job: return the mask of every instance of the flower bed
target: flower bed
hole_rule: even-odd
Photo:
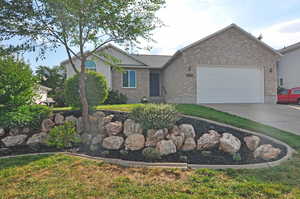
[[[79,111],[65,111],[55,115],[42,124],[42,134],[46,133],[55,125],[60,125],[67,121],[72,121],[76,123],[77,131],[80,135],[82,143],[76,152],[93,156],[145,162],[180,162],[192,164],[230,165],[234,165],[258,163],[274,161],[283,158],[287,153],[287,147],[271,139],[261,136],[254,135],[248,132],[203,120],[186,116],[182,116],[177,122],[175,127],[168,129],[145,130],[136,122],[128,118],[128,113],[112,111],[99,111],[90,117],[91,125],[91,131],[88,133],[82,133],[82,124]],[[60,150],[46,146],[43,139],[36,140],[36,143],[27,144],[30,137],[26,138],[23,143],[18,143],[14,146],[4,146],[3,141],[6,137],[1,137],[2,143],[2,147],[0,147],[0,156],[27,153],[58,151]],[[51,123],[50,120],[54,123],[49,126],[45,125]],[[10,135],[9,132],[4,135]]]

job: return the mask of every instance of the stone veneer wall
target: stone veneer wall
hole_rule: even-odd
[[[277,73],[276,62],[279,58],[279,55],[276,55],[269,50],[263,47],[255,41],[244,34],[235,28],[230,28],[228,30],[193,47],[188,49],[182,53],[164,69],[164,75],[163,84],[166,90],[165,101],[173,103],[197,103],[197,86],[197,79],[196,70],[198,66],[205,65],[215,65],[230,66],[239,65],[263,67],[265,76],[265,103],[276,103],[277,85]]]

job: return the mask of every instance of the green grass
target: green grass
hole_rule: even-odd
[[[205,169],[194,170],[160,169],[124,168],[119,166],[106,164],[101,162],[83,159],[59,154],[61,155],[33,156],[14,158],[0,160],[0,198],[6,199],[21,198],[66,198],[70,199],[75,198],[81,199],[86,198],[117,199],[153,199],[157,198],[170,199],[255,199],[267,199],[271,198],[282,199],[296,199],[300,197],[300,188],[281,184],[278,182],[261,182],[254,179],[243,179],[228,172]]]

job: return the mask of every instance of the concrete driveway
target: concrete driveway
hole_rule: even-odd
[[[225,112],[226,112],[243,117],[249,119],[268,125],[300,135],[300,106],[296,105],[292,105],[258,104],[206,104],[206,106]]]

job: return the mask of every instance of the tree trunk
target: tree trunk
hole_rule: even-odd
[[[89,131],[89,107],[87,99],[85,87],[86,87],[86,75],[84,71],[81,71],[80,74],[79,80],[79,84],[80,98],[82,106],[82,110],[83,128],[84,130],[82,131],[86,132]]]

